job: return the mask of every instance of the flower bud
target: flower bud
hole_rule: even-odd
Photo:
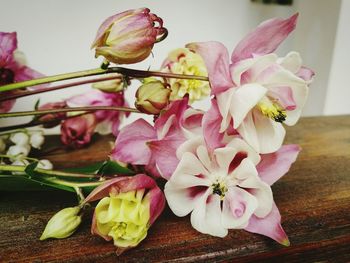
[[[22,146],[28,145],[29,139],[28,135],[26,133],[22,132],[17,132],[19,133],[15,133],[11,135],[10,140],[17,145]]]
[[[40,240],[44,240],[50,238],[64,238],[68,237],[73,234],[81,222],[81,215],[78,215],[81,209],[79,206],[73,207],[65,208],[55,214],[48,222],[43,233],[42,233]]]
[[[15,160],[12,164],[12,165],[17,166],[26,166],[30,164],[28,160],[24,159],[20,160]],[[24,175],[27,173],[23,172],[12,172],[12,174],[17,175]]]
[[[60,124],[62,119],[63,119],[68,115],[64,112],[59,112],[61,113],[51,113],[43,115],[40,118],[39,116],[39,120],[45,122],[50,122],[43,125],[44,128],[51,128],[56,126]],[[48,103],[43,105],[38,108],[44,110],[53,109],[61,109],[67,107],[67,106],[66,102],[55,102],[53,103]]]
[[[40,149],[42,145],[44,142],[44,137],[42,132],[36,132],[32,133],[30,137],[30,141],[29,141],[32,147],[38,149]]]
[[[135,107],[142,112],[149,114],[159,114],[161,110],[166,107],[169,101],[170,90],[165,87],[161,81],[155,80],[157,81],[152,81],[144,84],[137,89],[136,96]]]
[[[126,11],[107,18],[99,28],[95,39],[91,47],[95,49],[95,57],[102,55],[110,62],[121,64],[130,64],[140,62],[149,56],[152,50],[154,43],[163,40],[167,34],[167,30],[163,27],[163,23],[162,19],[151,13],[148,8],[140,8]]]
[[[91,229],[92,233],[100,236],[109,242],[112,238],[117,249],[117,255],[128,249],[137,246],[146,236],[149,228],[159,216],[163,210],[165,205],[165,200],[164,195],[153,179],[143,174],[139,174],[131,177],[121,177],[110,180],[98,187],[86,198],[85,202],[95,201],[101,199],[97,205],[95,210]]]
[[[12,157],[10,159],[11,161],[18,160],[19,160],[23,158],[24,157],[28,156],[29,153],[31,148],[30,147],[29,145],[14,145],[10,147],[9,148],[6,154]]]
[[[51,170],[53,168],[53,164],[48,160],[46,159],[41,159],[43,160],[39,160],[37,167],[38,168],[47,170]]]
[[[102,90],[100,91],[109,92],[116,92],[123,91],[124,87],[124,83],[122,77],[122,75],[118,74],[114,74],[116,75],[116,79],[108,80],[103,81],[92,84],[92,88]]]
[[[94,114],[87,114],[79,116],[72,118],[70,118],[62,122],[61,127],[61,139],[62,143],[68,146],[75,148],[81,148],[88,144],[91,140],[92,135],[96,126],[96,118]]]

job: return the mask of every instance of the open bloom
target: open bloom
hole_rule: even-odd
[[[280,224],[280,216],[277,208],[274,203],[270,186],[286,172],[294,161],[300,148],[293,146],[288,146],[273,156],[264,157],[264,161],[259,168],[256,166],[262,161],[259,155],[241,139],[236,138],[223,148],[218,148],[209,153],[202,140],[189,144],[183,144],[177,153],[181,159],[174,173],[165,186],[165,195],[171,210],[178,216],[185,216],[191,212],[191,225],[200,232],[220,237],[226,236],[229,229],[245,229],[249,231],[266,235],[283,244],[289,244],[288,239]],[[262,169],[261,175],[258,169]],[[279,162],[275,163],[277,158]]]
[[[91,232],[102,237],[107,241],[113,240],[116,247],[118,248],[117,253],[120,254],[125,250],[137,246],[146,236],[149,228],[159,216],[163,210],[165,205],[165,199],[163,194],[153,179],[143,174],[139,174],[131,177],[119,177],[108,181],[104,184],[97,188],[86,198],[85,202],[100,200],[95,209],[92,225]]]
[[[188,99],[173,101],[161,114],[153,126],[143,119],[139,119],[123,128],[116,139],[115,146],[111,154],[111,158],[115,160],[136,165],[145,165],[148,172],[155,176],[161,176],[167,179],[171,176],[177,165],[179,160],[176,156],[176,151],[181,144],[192,137],[196,137],[198,133],[201,134],[201,121],[203,116],[202,112],[194,110],[188,106]]]
[[[197,54],[186,48],[179,48],[170,52],[168,56],[162,65],[162,71],[171,73],[192,75],[199,76],[208,76],[207,70],[204,62],[200,55]],[[167,80],[171,88],[171,92],[170,99],[173,100],[181,99],[188,94],[190,103],[202,99],[206,97],[210,94],[210,87],[208,82],[192,79],[183,79],[169,78]]]
[[[213,93],[216,97],[216,102],[220,115],[216,118],[220,123],[219,133],[224,133],[229,128],[235,129],[258,153],[269,153],[278,150],[281,146],[286,132],[281,124],[294,125],[299,118],[308,93],[308,86],[313,75],[312,71],[302,66],[302,62],[298,53],[292,52],[282,59],[272,53],[295,27],[297,14],[285,20],[273,19],[262,23],[258,28],[243,39],[237,46],[232,54],[230,64],[227,50],[220,42],[191,43],[187,46],[202,56],[206,64]]]
[[[151,53],[154,43],[165,37],[167,31],[163,27],[163,23],[162,19],[151,13],[148,8],[142,8],[138,9],[134,9],[123,12],[110,17],[105,20],[98,30],[96,37],[91,47],[96,49],[96,57],[101,55],[105,57],[108,61],[119,64],[130,64],[139,62],[147,58]]]
[[[16,32],[8,33],[4,32],[0,32],[0,86],[13,83],[41,77],[44,75],[32,69],[25,65],[25,59],[23,54],[17,50],[17,36]],[[0,102],[0,112],[8,112],[13,106],[16,100],[9,100]],[[16,91],[8,91],[10,92],[3,93],[2,96],[9,95]]]

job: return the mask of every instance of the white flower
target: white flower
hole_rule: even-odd
[[[192,212],[191,217],[191,223],[194,228],[200,232],[215,236],[224,237],[228,233],[228,229],[237,229],[246,227],[250,218],[253,214],[258,217],[262,218],[266,216],[271,212],[273,203],[272,191],[269,185],[264,182],[259,178],[255,166],[260,160],[260,156],[249,146],[242,139],[234,138],[226,147],[216,149],[210,154],[205,146],[198,140],[192,140],[193,143],[183,144],[178,150],[177,155],[182,157],[175,171],[170,179],[165,186],[165,193],[170,209],[178,216],[185,216]]]
[[[30,144],[31,144],[33,148],[40,149],[42,145],[44,142],[44,137],[42,132],[33,132],[30,137]]]
[[[25,166],[29,165],[29,161],[25,159],[21,159],[23,160],[15,160],[12,164],[12,165],[19,166]],[[23,175],[26,173],[24,172],[11,172],[15,175]]]
[[[31,148],[30,147],[28,144],[26,145],[14,145],[10,147],[9,148],[6,154],[11,157],[10,160],[13,161],[22,159],[24,157],[28,156],[29,153]]]
[[[45,159],[41,159],[43,160],[39,160],[37,167],[38,168],[42,169],[51,170],[53,167],[52,163],[49,160]]]
[[[24,146],[28,145],[29,140],[29,136],[26,133],[22,132],[17,132],[19,133],[15,133],[11,135],[10,140],[15,144],[19,146]]]

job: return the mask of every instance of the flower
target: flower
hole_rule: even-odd
[[[167,72],[179,74],[193,75],[198,76],[208,76],[205,64],[201,56],[197,54],[186,48],[179,48],[170,52],[168,56],[162,65],[162,71]],[[207,97],[210,93],[210,87],[208,82],[204,81],[197,80],[191,79],[179,79],[171,78],[167,80],[170,85],[172,91],[170,97],[171,100],[175,100],[183,98],[188,93],[190,103],[203,98]]]
[[[91,137],[95,129],[96,125],[96,118],[94,114],[87,114],[79,116],[70,118],[62,122],[61,127],[61,139],[62,143],[68,146],[75,148],[80,148],[86,145],[91,141]]]
[[[128,105],[124,98],[124,92],[103,92],[99,90],[92,90],[83,94],[74,96],[66,100],[67,105],[70,107],[96,106],[106,106],[123,107],[127,107]],[[108,134],[112,132],[115,136],[119,133],[119,126],[121,121],[124,116],[128,116],[130,114],[124,112],[114,111],[100,110],[93,113],[95,117],[97,126],[96,127],[96,131],[103,135]]]
[[[29,141],[29,137],[26,133],[22,132],[19,132],[12,134],[10,138],[11,141],[17,145],[21,146],[25,146],[28,145]]]
[[[143,174],[139,174],[131,177],[119,177],[108,181],[104,184],[98,187],[86,198],[85,202],[100,200],[95,209],[91,230],[92,233],[100,236],[107,241],[113,240],[114,244],[117,248],[117,254],[120,254],[127,249],[137,246],[146,236],[149,228],[159,216],[163,210],[165,205],[165,199],[163,194],[153,179]]]
[[[29,141],[32,147],[38,149],[40,149],[44,142],[44,137],[43,132],[39,131],[41,132],[33,132],[30,136],[30,141]]]
[[[158,80],[156,80],[149,82],[145,83],[139,87],[137,91],[135,97],[136,95],[135,107],[142,112],[149,114],[158,114],[168,105],[169,101],[170,90],[166,88],[162,82]]]
[[[235,129],[255,150],[261,153],[269,153],[278,150],[281,146],[284,138],[285,132],[282,122],[288,125],[294,125],[299,118],[307,97],[309,84],[313,75],[312,71],[302,66],[302,62],[298,53],[292,52],[282,59],[272,53],[295,27],[297,14],[285,20],[279,19],[270,20],[263,23],[239,43],[233,52],[231,58],[231,64],[228,63],[228,51],[220,42],[193,43],[186,46],[202,55],[206,64],[212,89],[212,94],[216,95],[217,106],[220,114],[216,119],[221,122],[218,134],[223,133],[229,128]]]
[[[148,8],[142,8],[138,9],[133,9],[117,14],[106,19],[99,28],[95,39],[91,47],[95,49],[95,57],[102,55],[110,62],[121,64],[130,64],[140,62],[149,56],[152,50],[154,43],[158,42],[166,36],[167,32],[163,25],[162,19],[151,13]]]
[[[47,170],[51,170],[53,168],[53,164],[48,160],[46,159],[43,159],[39,160],[37,167],[38,168]]]
[[[28,156],[29,152],[30,152],[31,148],[28,144],[24,145],[14,145],[9,147],[7,151],[6,155],[10,156],[10,160],[20,160],[24,157]]]
[[[0,86],[13,83],[31,79],[36,78],[42,77],[42,74],[26,66],[25,59],[23,54],[17,50],[17,36],[16,32],[9,33],[5,32],[0,32]],[[16,100],[7,100],[0,103],[0,113],[10,111],[14,104]],[[9,91],[1,95],[4,96],[12,94],[17,91]],[[42,85],[35,87],[43,87]]]
[[[44,240],[50,238],[64,238],[68,237],[73,234],[81,222],[81,216],[79,213],[81,209],[79,206],[73,207],[65,208],[56,213],[48,222],[43,233],[40,238],[40,240]]]
[[[60,124],[61,122],[61,120],[65,119],[67,115],[66,112],[61,112],[59,113],[53,113],[45,114],[40,117],[39,118],[40,121],[45,122],[47,122],[43,125],[44,127],[45,128],[51,128],[56,126]],[[59,109],[61,109],[67,107],[67,103],[64,101],[60,102],[47,103],[39,107],[40,110]]]
[[[176,152],[179,146],[187,140],[201,134],[201,123],[203,112],[193,109],[188,106],[188,98],[181,100],[173,101],[160,115],[153,126],[143,119],[139,119],[124,127],[120,132],[116,140],[114,149],[111,154],[111,159],[136,165],[145,165],[146,170],[155,176],[162,177],[168,179],[174,171],[179,161],[176,156]]]
[[[229,229],[245,229],[249,231],[266,235],[283,244],[288,244],[286,236],[280,224],[280,218],[278,210],[274,203],[270,185],[280,178],[283,174],[287,172],[292,162],[294,162],[299,151],[298,147],[290,146],[273,155],[264,156],[263,163],[259,166],[262,161],[259,155],[247,144],[241,139],[235,138],[224,147],[208,152],[203,139],[195,141],[191,144],[183,144],[177,153],[181,159],[174,173],[165,186],[165,195],[170,208],[178,216],[185,216],[191,212],[191,224],[198,232],[220,237],[226,236]]]

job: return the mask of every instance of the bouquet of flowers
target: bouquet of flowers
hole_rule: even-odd
[[[281,225],[281,216],[273,198],[271,186],[288,171],[300,151],[299,145],[283,145],[285,134],[284,125],[294,125],[298,121],[308,94],[308,89],[314,74],[312,70],[304,66],[298,52],[291,52],[282,58],[273,53],[279,45],[296,27],[298,13],[286,19],[275,18],[262,23],[238,43],[231,55],[223,44],[215,41],[191,43],[170,52],[158,71],[132,69],[118,66],[122,64],[133,64],[144,60],[151,54],[154,44],[165,39],[168,33],[161,19],[145,7],[123,12],[107,18],[100,27],[92,44],[97,57],[102,56],[104,60],[100,68],[46,77],[26,66],[22,55],[17,49],[16,33],[0,33],[0,118],[34,115],[33,119],[28,123],[0,128],[1,172],[8,177],[21,177],[56,188],[77,193],[79,204],[60,211],[50,219],[40,239],[69,237],[75,232],[82,220],[83,211],[94,207],[91,232],[108,241],[113,240],[119,254],[138,245],[147,235],[148,230],[157,219],[167,204],[175,215],[181,217],[189,215],[193,228],[204,234],[225,238],[229,229],[242,229],[267,236],[284,245],[289,245],[289,240]],[[44,140],[43,131],[40,127],[46,128],[61,125],[61,142],[74,149],[88,145],[94,132],[105,134],[112,133],[116,138],[114,148],[105,162],[87,166],[74,172],[54,170],[50,161],[27,157],[31,152],[40,148]],[[79,85],[93,82],[92,90],[65,100],[41,105],[37,102],[33,111],[19,112],[9,112],[17,98]],[[135,95],[135,108],[129,106],[124,97],[124,91],[133,81],[139,81],[140,85]],[[153,114],[153,123],[140,118],[119,130],[119,124],[131,113]],[[210,97],[211,105],[208,111],[196,109],[193,102]],[[73,81],[52,87],[47,84],[63,80]],[[37,130],[29,129],[37,125]]]

